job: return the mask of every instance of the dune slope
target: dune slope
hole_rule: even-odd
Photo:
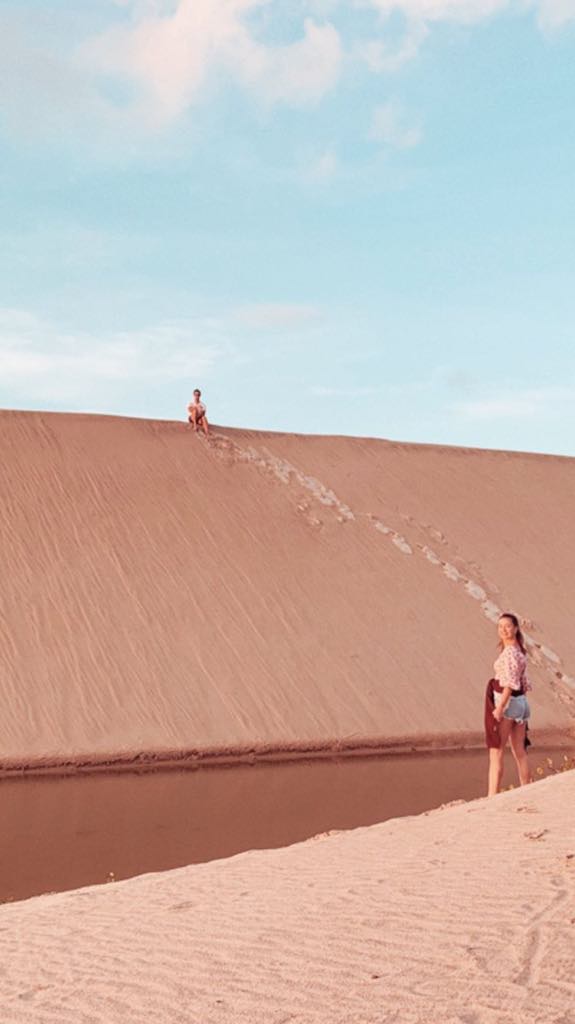
[[[566,730],[573,719],[575,660],[571,582],[575,574],[575,459],[410,445],[349,438],[313,437],[217,429],[209,442],[191,435],[185,424],[80,415],[3,412],[0,416],[3,455],[0,467],[0,552],[2,568],[0,666],[0,765],[89,761],[190,752],[317,748],[371,743],[421,746],[480,738],[482,692],[495,653],[493,620],[500,608],[512,607],[529,622],[535,728],[549,732]]]
[[[0,908],[0,951],[4,966],[0,983],[0,1017],[5,1024],[132,1024],[197,1024],[465,1024],[572,1024],[575,1020],[575,833],[572,815],[564,813],[575,801],[575,771],[491,799],[452,806],[420,816],[312,840],[283,850],[250,852],[234,858],[89,889],[38,898]]]

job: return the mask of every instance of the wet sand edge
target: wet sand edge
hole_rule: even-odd
[[[234,747],[181,750],[168,749],[152,751],[113,753],[96,757],[80,754],[64,758],[56,756],[0,760],[0,779],[43,775],[58,776],[79,774],[182,770],[193,770],[202,767],[211,767],[306,761],[340,758],[360,758],[476,751],[485,748],[483,732],[390,738],[376,737],[351,737],[320,742],[306,741],[289,744],[257,744]],[[561,748],[569,749],[575,743],[575,724],[567,729],[537,730],[534,734],[534,749]]]

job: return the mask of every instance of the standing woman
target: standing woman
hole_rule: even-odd
[[[505,748],[509,739],[517,768],[520,786],[531,781],[526,750],[527,744],[527,723],[531,713],[525,693],[531,688],[526,675],[526,649],[518,618],[514,614],[506,612],[499,617],[498,630],[500,653],[494,664],[494,679],[489,680],[486,696],[485,721],[487,745],[489,749],[489,765],[488,796],[494,795],[499,791],[503,770]]]

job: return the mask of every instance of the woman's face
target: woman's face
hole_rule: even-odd
[[[498,623],[498,631],[499,639],[504,643],[515,640],[517,629],[512,620],[507,617],[502,617]]]

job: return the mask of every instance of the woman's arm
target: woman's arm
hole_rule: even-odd
[[[512,694],[512,690],[509,686],[505,686],[501,696],[501,700],[493,712],[493,716],[497,721],[501,721]]]

